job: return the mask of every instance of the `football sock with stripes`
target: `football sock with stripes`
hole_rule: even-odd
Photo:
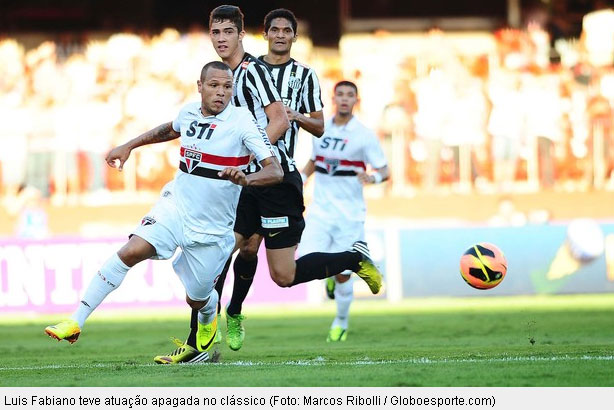
[[[331,327],[339,326],[344,329],[348,329],[349,311],[353,298],[353,280],[351,279],[341,283],[336,280],[335,288],[334,292],[336,305],[337,305],[337,314],[331,326]]]
[[[308,282],[315,279],[323,279],[340,273],[346,270],[350,270],[354,272],[358,271],[360,267],[359,264],[362,260],[362,255],[354,251],[345,251],[337,253],[325,253],[315,252],[303,256],[296,261],[295,277],[291,286],[302,283]]]
[[[122,261],[115,252],[103,265],[98,272],[92,279],[81,301],[77,310],[71,317],[73,320],[77,321],[81,328],[88,317],[112,291],[118,288],[124,279],[126,274],[130,268]]]
[[[232,259],[232,255],[231,255],[226,262],[226,263],[216,283],[215,288],[218,294],[218,301],[217,312],[220,313],[221,311],[221,305],[220,303],[224,285],[226,278]]]
[[[227,313],[233,316],[241,313],[242,308],[242,304],[246,298],[253,281],[256,272],[258,261],[258,256],[250,260],[243,258],[240,252],[235,259],[233,266],[234,274],[234,284],[232,296],[229,304],[227,308]]]
[[[192,309],[191,311],[190,328],[190,333],[187,339],[186,343],[190,346],[196,348],[196,336],[198,328],[198,319],[199,311],[196,309]]]

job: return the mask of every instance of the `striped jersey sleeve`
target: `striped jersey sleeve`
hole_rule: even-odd
[[[321,111],[323,108],[321,97],[321,93],[319,81],[315,72],[313,69],[309,68],[307,75],[303,84],[301,96],[301,105],[298,111],[304,114],[314,112]]]
[[[232,101],[234,106],[247,108],[257,122],[260,127],[265,128],[268,124],[268,120],[264,108],[274,102],[281,100],[278,90],[276,88],[270,72],[266,66],[246,52],[242,61],[233,71],[234,80],[233,99]]]
[[[266,67],[259,63],[256,62],[249,65],[247,69],[246,78],[246,84],[254,96],[255,94],[264,108],[274,102],[281,101],[281,98],[276,88],[270,73]]]

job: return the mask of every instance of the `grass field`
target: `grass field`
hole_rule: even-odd
[[[152,356],[173,351],[169,336],[184,337],[187,312],[160,316],[95,312],[76,344],[58,343],[43,334],[44,325],[56,322],[57,317],[29,319],[0,318],[0,386],[614,386],[614,295],[518,297],[455,299],[413,299],[394,306],[381,302],[358,302],[354,304],[349,336],[345,343],[328,344],[324,341],[335,308],[332,302],[309,312],[287,307],[261,309],[247,307],[247,338],[242,350],[236,353],[221,345],[221,363],[172,366],[153,365]]]

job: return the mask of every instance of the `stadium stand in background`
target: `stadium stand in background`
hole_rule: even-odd
[[[553,3],[549,10],[537,7],[524,10],[522,29],[503,28],[471,33],[433,29],[401,34],[380,30],[367,34],[342,36],[338,50],[317,48],[304,36],[299,58],[314,67],[321,79],[326,109],[330,109],[330,88],[341,77],[358,82],[362,100],[358,115],[379,132],[390,158],[393,180],[386,192],[379,188],[370,195],[404,197],[430,193],[530,193],[548,189],[573,192],[614,190],[614,66],[614,11],[598,0],[598,9],[584,15]],[[38,36],[3,37],[0,41],[0,142],[11,150],[0,150],[1,199],[9,213],[27,202],[63,204],[101,205],[113,203],[151,202],[165,181],[170,180],[178,159],[178,149],[170,144],[148,147],[139,152],[122,174],[106,168],[102,156],[108,149],[168,119],[166,115],[197,96],[193,76],[204,61],[216,59],[206,32],[196,29],[182,33],[172,28],[151,35],[127,33],[78,35],[62,34],[53,41],[37,42]],[[364,59],[359,67],[348,44],[402,44],[406,37],[419,46],[404,47],[392,61],[392,75],[370,80],[383,62],[378,58]],[[248,36],[251,49],[260,50],[265,46],[258,33]]]

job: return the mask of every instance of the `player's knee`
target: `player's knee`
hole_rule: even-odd
[[[272,269],[270,273],[271,275],[272,280],[280,287],[291,287],[294,281],[294,275],[290,275],[290,273],[288,272],[281,271]]]
[[[273,281],[280,287],[291,287],[294,281],[288,278],[281,277],[279,278],[273,278]]]
[[[190,299],[186,294],[186,301],[189,306],[193,309],[198,310],[202,309],[206,304],[207,302],[207,300],[203,301],[197,301]]]
[[[348,281],[351,277],[351,275],[339,274],[335,276],[336,281],[339,283],[343,283]]]
[[[143,257],[138,249],[131,247],[123,246],[117,253],[118,256],[123,263],[130,267],[134,266],[134,265],[143,260]]]
[[[249,246],[247,246],[243,247],[239,252],[239,254],[243,260],[250,261],[252,261],[258,257],[258,248],[254,248]]]
[[[252,261],[256,259],[258,251],[258,247],[253,245],[253,244],[249,242],[242,246],[239,253],[241,257],[241,258],[247,261]]]

